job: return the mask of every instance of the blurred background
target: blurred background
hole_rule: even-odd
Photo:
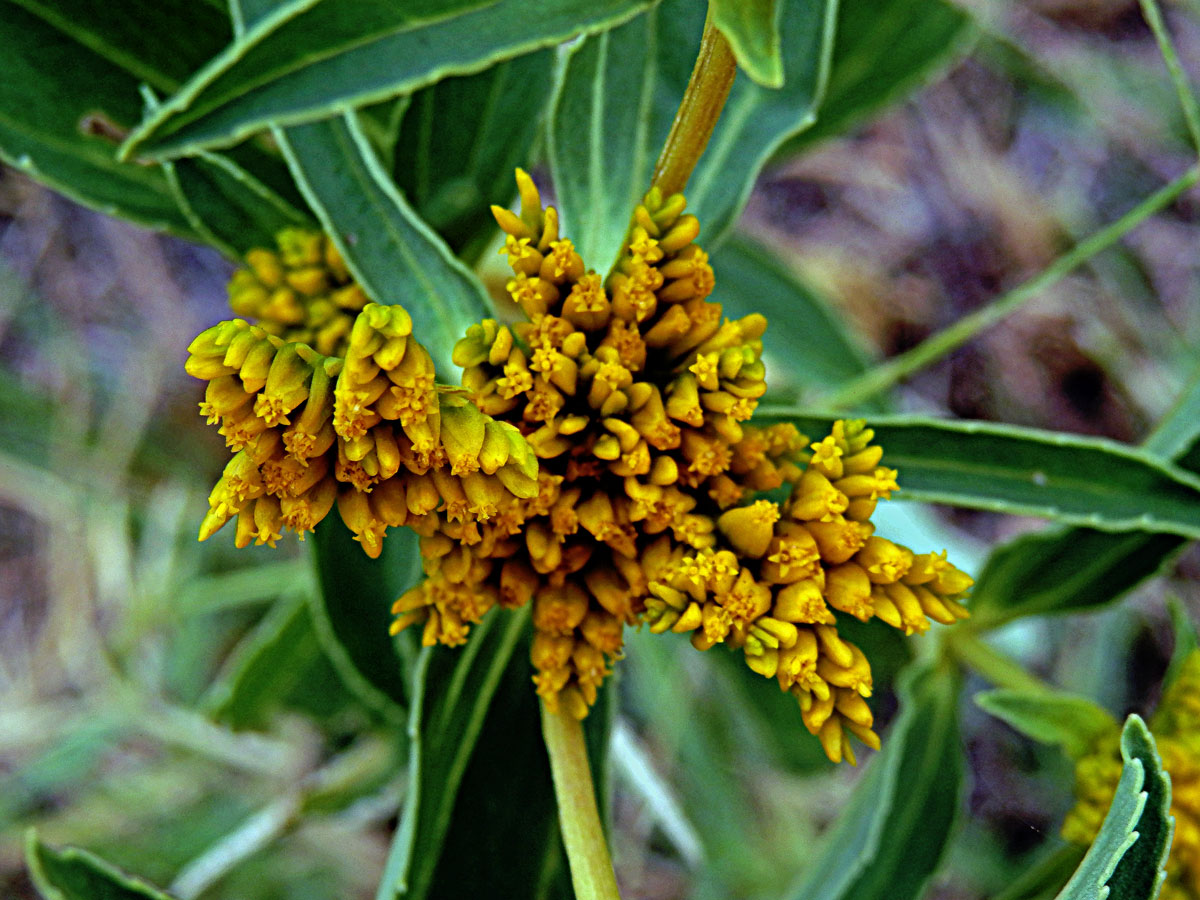
[[[12,170],[0,168],[0,896],[35,897],[22,863],[21,830],[35,824],[48,842],[79,844],[188,898],[372,897],[403,793],[403,747],[342,683],[306,610],[316,582],[310,559],[295,541],[235,552],[229,534],[198,545],[194,533],[226,454],[219,436],[195,414],[201,387],[182,372],[186,345],[198,331],[227,316],[224,286],[232,267],[214,251],[141,230],[72,204]],[[1056,256],[1184,171],[1194,159],[1162,61],[1136,2],[1125,0],[969,0],[978,35],[940,71],[848,137],[784,149],[759,182],[741,224],[848,323],[870,357],[899,353],[1045,268]],[[792,883],[817,832],[834,817],[859,772],[827,765],[788,699],[765,689],[741,664],[630,636],[613,757],[617,863],[628,898],[779,897]],[[895,396],[904,408],[1140,442],[1190,378],[1200,344],[1200,192],[1193,190],[1013,316],[910,381]],[[963,708],[972,780],[957,840],[930,897],[955,900],[990,896],[1054,842],[1071,797],[1071,766],[965,703]],[[1152,710],[1172,646],[1165,597],[1200,620],[1200,560],[1194,547],[1115,609],[1068,619],[1022,623],[1000,635],[1006,647],[1055,684],[1093,697],[1117,714]],[[895,505],[881,530],[916,546],[946,545],[962,567],[975,572],[991,546],[1042,523],[991,514]],[[1200,4],[1187,0],[1164,8],[1185,67],[1200,79]],[[912,651],[896,643],[877,668],[881,683]],[[895,704],[884,691],[878,708],[885,723]],[[768,358],[769,376],[790,363]]]

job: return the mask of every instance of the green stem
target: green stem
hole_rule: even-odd
[[[955,659],[978,674],[996,687],[1027,691],[1049,691],[1051,687],[1029,672],[1017,662],[969,632],[962,630],[947,636],[945,647]]]
[[[1162,17],[1161,12],[1155,0],[1139,0],[1145,18],[1155,37],[1180,103],[1186,124],[1194,149],[1200,154],[1200,105],[1183,69]]]
[[[1200,180],[1200,166],[1194,166],[1184,174],[1148,197],[1119,219],[1082,241],[1036,276],[982,308],[949,326],[910,350],[878,365],[833,393],[817,400],[816,407],[832,409],[853,407],[884,391],[966,343],[981,332],[1005,318],[1095,255],[1117,242],[1145,220],[1165,207]]]
[[[714,25],[710,8],[703,32],[697,60],[670,131],[656,164],[651,185],[660,189],[664,197],[683,191],[692,171],[700,158],[712,133],[731,88],[736,72],[736,61],[728,41]]]
[[[595,794],[581,722],[568,715],[551,713],[542,706],[542,730],[551,765],[553,782],[558,803],[560,827],[569,863],[576,900],[620,900],[616,881],[596,803]]]

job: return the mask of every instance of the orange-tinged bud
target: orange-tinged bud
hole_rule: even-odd
[[[538,630],[534,636],[531,648],[531,660],[535,668],[539,670],[549,670],[563,668],[570,662],[576,639],[569,635],[560,635]]]
[[[620,652],[622,644],[623,621],[610,613],[593,610],[587,613],[580,627],[585,640],[593,647],[606,654],[614,655]]]
[[[555,634],[570,634],[583,620],[588,610],[588,596],[578,585],[568,583],[561,586],[545,586],[538,590],[534,598],[533,615],[533,622],[536,629]]]

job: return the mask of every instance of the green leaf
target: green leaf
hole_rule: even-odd
[[[288,227],[311,226],[310,218],[224,154],[202,152],[196,156],[164,164],[170,184],[180,206],[197,233],[232,259],[240,260],[248,250],[258,247],[273,247],[276,233]]]
[[[1111,534],[1087,528],[1055,529],[1022,536],[994,550],[972,590],[972,619],[968,627],[980,629],[995,627],[1020,616],[1092,608],[1111,602],[1161,570],[1169,558],[1187,543],[1171,535]],[[1169,412],[1144,444],[1147,451],[1170,459],[1196,445],[1200,434],[1200,371],[1196,373]],[[1193,472],[1200,470],[1200,459],[1194,463],[1185,458],[1180,468]]]
[[[162,170],[117,162],[115,155],[121,132],[142,118],[142,104],[136,76],[67,36],[42,19],[5,0],[0,0],[0,52],[4,59],[4,77],[0,79],[0,159],[76,201],[110,215],[126,218],[146,226],[195,239],[195,232],[177,204]]]
[[[158,92],[172,92],[229,42],[230,21],[217,5],[189,0],[122,0],[118,14],[110,4],[95,2],[65,2],[61,0],[9,0],[36,15],[98,56],[129,73],[135,83],[143,82]]]
[[[460,787],[493,701],[528,623],[528,607],[518,612],[493,611],[472,628],[470,639],[462,648],[423,647],[415,667],[409,723],[410,750],[409,787],[402,815],[377,893],[377,900],[427,897],[432,880],[451,821]]]
[[[1169,814],[1171,787],[1149,731],[1137,715],[1127,718],[1122,734],[1121,745],[1124,768],[1109,811],[1097,837],[1077,871],[1058,896],[1058,900],[1106,900],[1110,895],[1116,900],[1154,900],[1165,875],[1163,867],[1170,845],[1173,821]]]
[[[231,144],[272,124],[293,125],[315,121],[363,104],[414,91],[450,75],[477,72],[488,64],[618,24],[648,6],[650,0],[561,0],[553,4],[522,0],[411,0],[407,3],[352,0],[293,0],[247,28],[245,34],[211,62],[133,134],[122,150],[127,155],[171,157],[193,152],[198,148]]]
[[[412,100],[412,95],[404,95],[357,108],[360,125],[385,170],[391,170],[394,166],[397,146],[403,121]]]
[[[1105,710],[1086,697],[1052,690],[1041,691],[1008,689],[994,689],[975,695],[975,703],[991,715],[1000,719],[1019,732],[1039,742],[1061,746],[1070,757],[1077,759],[1087,754],[1094,747],[1096,739],[1115,731],[1117,724],[1115,719]]]
[[[273,714],[300,692],[305,705],[326,711],[336,708],[338,697],[330,698],[329,672],[316,637],[305,598],[298,596],[281,598],[237,649],[209,690],[203,705],[214,718],[235,730],[266,729]],[[318,698],[315,693],[327,695]]]
[[[75,847],[54,848],[41,842],[32,828],[27,833],[25,846],[27,863],[33,882],[45,900],[172,900],[167,895],[142,880],[124,873],[95,855]]]
[[[653,166],[687,85],[699,45],[705,13],[704,5],[690,0],[666,0],[654,10],[620,30],[588,39],[572,51],[557,89],[549,141],[551,168],[559,198],[564,233],[572,238],[589,264],[603,271],[617,254],[633,209],[649,187]],[[811,125],[827,78],[836,0],[785,0],[781,3],[783,87],[773,90],[743,79],[736,79],[711,139],[686,188],[690,211],[701,219],[704,246],[714,247],[739,216],[761,167],[783,140]]]
[[[959,7],[943,0],[841,0],[828,84],[814,125],[787,143],[786,152],[791,153],[842,132],[914,90],[958,54],[965,51],[974,32],[970,16]]]
[[[556,799],[540,725],[540,702],[532,686],[533,671],[522,643],[514,655],[495,694],[469,764],[463,776],[437,864],[424,897],[451,900],[466,897],[546,898],[571,896],[569,869],[560,838]],[[589,743],[589,760],[593,773],[602,777],[606,767],[613,689],[607,684],[584,725]],[[603,789],[598,782],[597,791],[603,797]]]
[[[714,24],[727,39],[737,60],[739,68],[758,84],[768,88],[780,88],[785,84],[780,44],[780,15],[783,4],[777,0],[711,0],[710,6]]]
[[[354,277],[372,299],[383,304],[402,304],[413,317],[414,330],[445,372],[449,370],[451,349],[469,325],[487,314],[486,298],[480,281],[453,255],[443,241],[418,217],[384,171],[351,111],[339,119],[275,131],[301,191],[343,256]]]
[[[670,94],[675,85],[663,85],[664,97],[657,97],[659,66],[684,69],[686,52],[694,52],[696,42],[690,37],[682,48],[662,39],[663,13],[663,6],[623,25],[585,39],[568,48],[555,92],[547,136],[549,161],[558,201],[562,233],[571,239],[587,265],[603,272],[613,262],[624,238],[634,207],[647,190],[656,154],[669,127],[672,104],[677,104],[682,94]],[[673,12],[680,5],[667,0]]]
[[[1060,841],[1057,847],[1023,872],[991,900],[1054,900],[1081,862],[1086,850],[1074,844],[1065,844]]]
[[[370,559],[340,522],[314,532],[317,566],[321,590],[311,598],[311,613],[318,640],[345,683],[366,705],[394,719],[408,703],[405,660],[398,648],[411,647],[411,635],[393,639],[388,631],[392,619],[390,611],[393,601],[422,578],[417,538],[410,528],[393,529],[385,538],[379,559]]]
[[[1200,473],[1200,366],[1197,366],[1180,394],[1146,441],[1145,446],[1147,450],[1169,459],[1175,460],[1184,468]]]
[[[919,896],[938,866],[958,814],[964,767],[957,720],[958,678],[948,670],[925,668],[908,671],[900,686],[900,715],[884,740],[883,750],[871,763],[851,798],[825,839],[824,850],[804,873],[801,882],[789,895],[801,900],[910,900]]]
[[[492,203],[507,207],[515,193],[514,168],[529,164],[553,85],[556,53],[552,50],[541,50],[501,62],[477,74],[445,79],[412,95],[410,105],[401,124],[393,170],[397,184],[422,217],[457,250],[490,236],[496,226],[489,210]]]
[[[872,418],[870,423],[884,452],[884,464],[899,470],[900,497],[1022,515],[1033,515],[1114,532],[1136,531],[1200,537],[1200,477],[1177,468],[1144,451],[1111,441],[993,423],[892,416]],[[803,417],[778,409],[762,409],[755,421],[792,421],[810,437],[827,433],[832,418]]]
[[[846,326],[844,318],[836,313],[775,255],[751,240],[739,235],[729,238],[710,258],[717,278],[713,300],[722,304],[726,317],[735,318],[755,312],[763,313],[770,322],[762,341],[772,395],[797,397],[824,392],[862,374],[869,366],[869,357]]]
[[[971,592],[972,617],[966,625],[973,630],[994,628],[1022,616],[1087,610],[1108,604],[1162,570],[1167,559],[1187,542],[1175,535],[1134,532],[1115,534],[1088,528],[1053,529],[1021,536],[997,548],[988,559]]]

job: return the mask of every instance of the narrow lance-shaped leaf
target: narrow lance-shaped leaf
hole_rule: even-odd
[[[1087,528],[1063,529],[1059,528],[1020,537],[995,550],[981,573],[972,592],[973,617],[968,626],[975,629],[995,627],[1019,616],[1091,608],[1109,603],[1161,569],[1174,553],[1184,546],[1186,540],[1171,535],[1111,534]],[[1200,370],[1196,372],[1172,408],[1145,443],[1146,451],[1171,459],[1198,445],[1200,430]],[[1200,462],[1183,458],[1181,467],[1196,474],[1200,467]]]
[[[234,729],[265,728],[271,715],[304,680],[320,659],[321,651],[316,639],[304,597],[286,597],[277,602],[239,648],[210,688],[203,705],[214,718]]]
[[[216,4],[188,0],[123,0],[118,14],[109,4],[48,0],[9,0],[36,15],[72,39],[131,75],[135,85],[140,82],[159,92],[172,92],[229,42],[232,24]]]
[[[564,234],[569,236],[585,261],[602,272],[613,262],[628,228],[631,211],[648,188],[656,145],[666,134],[656,100],[660,66],[691,48],[661,42],[659,12],[648,12],[621,26],[585,39],[567,49],[548,124],[549,156]],[[661,105],[665,109],[672,101],[666,97]]]
[[[974,701],[988,713],[1000,719],[1021,733],[1039,742],[1060,745],[1071,758],[1080,758],[1091,750],[1097,738],[1115,731],[1117,722],[1108,712],[1086,697],[1050,690],[1039,691],[1012,689],[997,689],[978,693]]]
[[[177,204],[162,170],[117,162],[116,147],[124,131],[141,119],[142,101],[138,91],[138,79],[119,66],[7,0],[0,0],[0,51],[4,59],[4,73],[0,81],[0,159],[76,201],[110,215],[126,218],[146,226],[196,238],[195,231]]]
[[[244,35],[200,72],[132,135],[123,152],[139,156],[170,157],[194,152],[197,148],[229,145],[270,125],[293,125],[319,120],[351,107],[414,91],[450,75],[473,73],[498,60],[555,45],[574,36],[603,29],[627,19],[650,5],[650,0],[560,0],[552,5],[532,0],[423,0],[406,4],[352,0],[292,0],[247,28]]]
[[[825,850],[811,865],[790,895],[798,900],[912,900],[919,897],[940,860],[958,814],[963,764],[957,721],[958,678],[946,669],[909,670],[900,687],[901,713],[843,812],[825,839]]]
[[[973,630],[993,628],[1019,617],[1092,608],[1107,604],[1156,574],[1186,540],[1171,534],[1148,534],[1136,531],[1116,534],[1091,528],[1056,528],[1016,538],[993,551],[978,577],[971,593],[972,618],[966,625]]]
[[[493,204],[507,207],[514,194],[513,170],[529,163],[553,86],[556,55],[553,50],[541,50],[503,61],[477,74],[444,79],[412,95],[397,136],[393,172],[397,183],[416,210],[456,251],[475,250],[494,233],[495,224],[488,208]]]
[[[258,247],[273,247],[276,233],[288,227],[311,225],[309,217],[225,155],[203,152],[195,156],[165,164],[169,182],[182,210],[199,235],[230,258],[239,259],[249,250]]]
[[[568,60],[556,96],[549,140],[551,169],[558,189],[564,234],[584,236],[585,258],[600,271],[609,267],[618,250],[632,209],[648,188],[654,162],[668,132],[696,59],[706,6],[686,0],[666,0],[640,22],[576,49]],[[713,248],[738,217],[762,165],[784,140],[812,125],[826,84],[837,1],[781,0],[779,13],[783,86],[774,90],[740,77],[735,82],[706,151],[695,168],[686,189],[690,210],[701,219],[705,246]]]
[[[533,688],[527,645],[523,641],[515,651],[494,697],[463,778],[436,865],[423,896],[431,900],[486,896],[524,898],[572,896],[568,864],[560,838],[556,799],[540,725],[540,701]],[[606,683],[584,724],[592,771],[602,780],[606,767],[614,689]],[[605,791],[598,780],[597,787],[603,816]]]
[[[974,31],[970,16],[961,8],[943,0],[841,0],[828,84],[814,125],[787,142],[784,152],[791,153],[843,132],[868,116],[890,106],[896,99],[915,89],[959,52],[964,52]]]
[[[1124,766],[1111,806],[1097,837],[1078,869],[1058,896],[1058,900],[1105,900],[1110,896],[1117,900],[1154,900],[1165,875],[1163,867],[1170,845],[1173,824],[1169,812],[1171,797],[1170,781],[1164,772],[1152,738],[1143,721],[1135,715],[1129,717],[1122,732],[1121,749]]]
[[[415,331],[430,348],[443,371],[450,372],[450,352],[469,324],[486,315],[486,300],[482,285],[451,253],[443,241],[413,211],[382,168],[358,123],[352,110],[339,119],[275,131],[300,188],[362,288],[375,302],[403,305],[413,317]]]
[[[407,528],[396,529],[387,535],[380,558],[370,559],[341,524],[333,521],[313,535],[320,590],[311,598],[310,605],[316,634],[330,660],[348,686],[364,702],[390,719],[395,717],[408,702],[406,660],[401,650],[411,645],[412,635],[402,635],[393,641],[388,632],[391,621],[390,608],[394,600],[422,578],[416,534]]]
[[[710,4],[714,23],[729,42],[737,60],[739,68],[760,85],[770,88],[780,88],[783,84],[783,68],[780,49],[779,20],[782,4],[781,0],[713,0]]]
[[[26,859],[33,882],[45,900],[172,900],[168,895],[142,880],[125,873],[91,853],[75,847],[55,848],[41,842],[31,828],[26,837]]]
[[[1146,452],[1111,441],[991,423],[891,416],[873,418],[870,423],[885,453],[884,464],[899,470],[903,498],[1049,518],[1108,531],[1136,531],[1200,537],[1200,477],[1179,469]],[[826,433],[830,418],[807,418],[776,409],[761,409],[761,421],[792,421],[805,433]]]
[[[1192,471],[1200,472],[1200,365],[1197,365],[1169,412],[1164,416],[1147,440],[1146,449],[1166,458],[1176,460],[1179,465]]]
[[[515,613],[493,612],[472,628],[471,638],[462,648],[424,647],[415,667],[409,725],[410,748],[409,786],[403,811],[377,894],[377,900],[425,897],[450,824],[459,788],[493,700],[528,622],[528,610]]]

